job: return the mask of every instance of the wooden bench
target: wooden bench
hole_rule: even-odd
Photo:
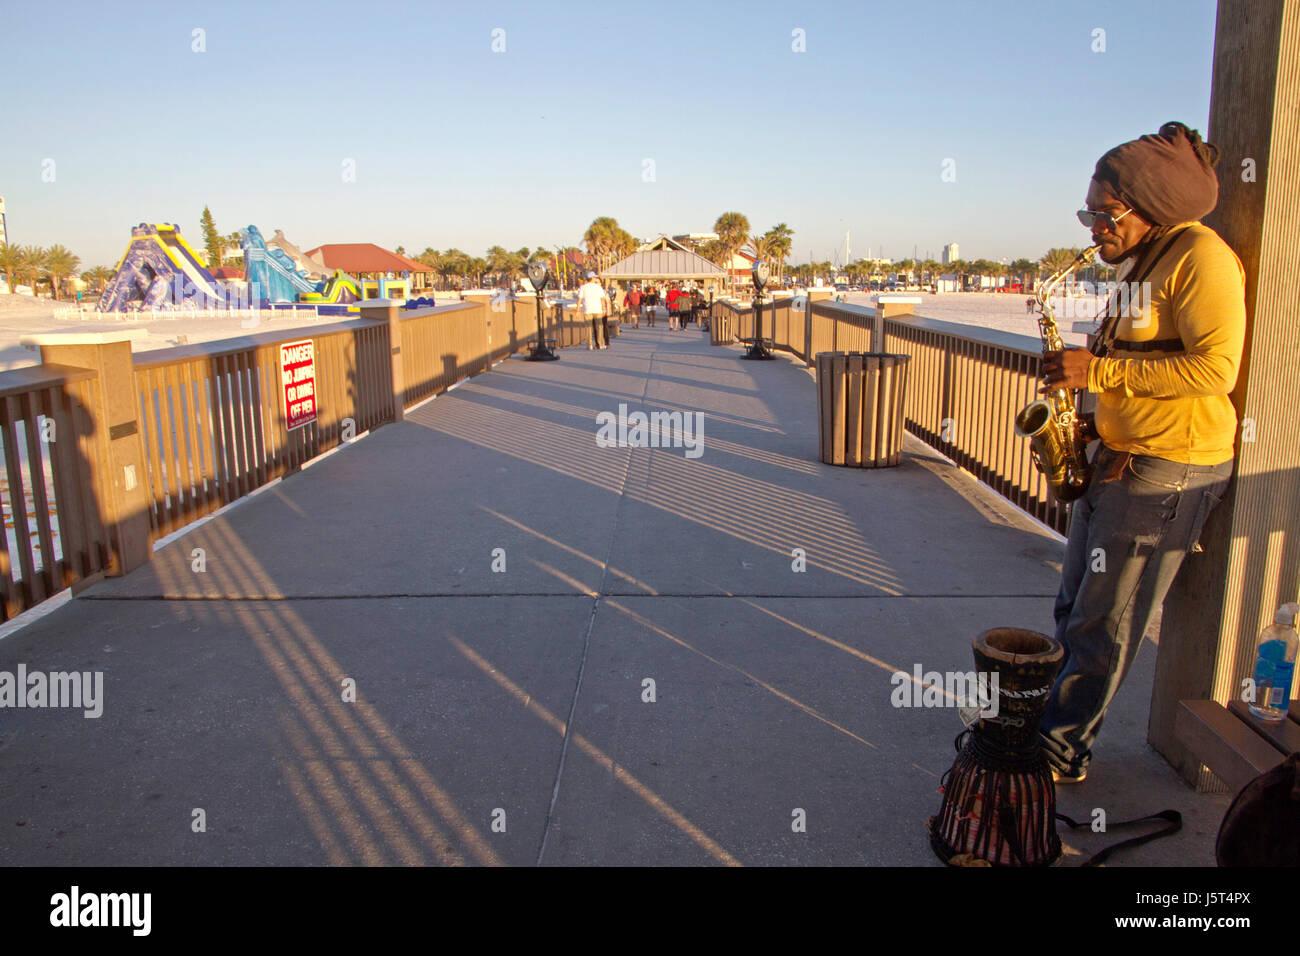
[[[1281,722],[1263,721],[1251,714],[1246,704],[1236,700],[1226,707],[1212,700],[1182,700],[1175,721],[1175,734],[1231,791],[1237,792],[1255,777],[1277,765],[1289,754],[1300,750],[1300,701],[1291,701],[1288,719]]]

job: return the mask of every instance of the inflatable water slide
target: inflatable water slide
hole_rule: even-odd
[[[306,303],[338,304],[356,302],[362,298],[360,287],[356,280],[339,270],[335,270],[335,274],[322,284],[319,291],[301,294],[299,300]]]
[[[299,271],[293,260],[280,249],[267,246],[259,230],[252,224],[241,230],[241,241],[244,257],[245,278],[260,304],[272,302],[293,302],[304,293],[314,293],[317,288],[305,270]]]
[[[267,245],[256,226],[251,225],[240,231],[244,258],[245,282],[226,285],[215,280],[196,251],[184,240],[175,224],[141,224],[132,228],[132,237],[112,279],[107,284],[96,309],[101,312],[149,310],[162,306],[179,307],[191,303],[205,307],[261,308],[303,306],[343,306],[363,299],[361,283],[339,270],[324,281],[316,281],[280,248]],[[343,315],[356,309],[339,308],[327,310]]]
[[[245,259],[246,277],[249,282],[261,283],[257,287],[264,299],[273,302],[297,302],[313,304],[344,304],[359,301],[362,297],[360,285],[356,280],[339,270],[323,282],[312,282],[310,271],[300,268],[290,255],[276,246],[268,246],[257,228],[251,225],[241,232]],[[277,230],[277,238],[284,243],[283,234]]]
[[[181,235],[177,226],[165,223],[151,224],[142,223],[132,228],[131,238],[112,278],[106,286],[97,307],[100,312],[120,312],[138,309],[150,309],[166,304],[178,306],[198,298],[205,299],[204,305],[214,305],[226,302],[227,292],[207,269],[203,260]]]

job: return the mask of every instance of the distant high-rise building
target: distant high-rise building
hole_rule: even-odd
[[[944,246],[942,252],[942,264],[950,264],[960,259],[958,243],[951,243]]]
[[[5,217],[5,207],[4,198],[0,195],[0,244],[7,244],[7,231]]]

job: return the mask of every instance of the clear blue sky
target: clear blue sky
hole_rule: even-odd
[[[201,208],[209,204],[222,233],[255,223],[269,237],[277,227],[300,246],[366,241],[410,251],[455,246],[479,256],[489,247],[577,244],[591,219],[608,214],[635,236],[709,230],[720,212],[740,210],[759,232],[782,220],[794,229],[795,261],[829,258],[851,230],[853,255],[938,256],[944,242],[958,241],[963,258],[1038,257],[1052,245],[1080,245],[1087,234],[1075,221],[1094,163],[1104,150],[1176,119],[1207,133],[1215,0],[849,3],[502,3],[179,3],[9,3],[4,14],[3,56],[9,95],[0,114],[0,186],[14,243],[65,244],[88,265],[114,264],[136,222],[173,221],[198,246]],[[941,181],[944,159],[954,159],[955,182]],[[206,52],[193,52],[195,28],[205,31]],[[492,52],[495,29],[504,30],[505,52]],[[1095,29],[1105,30],[1105,52],[1093,52]],[[795,29],[804,31],[806,52],[793,52]],[[355,162],[355,182],[343,182],[344,161]],[[654,162],[654,182],[643,181],[646,159]],[[54,183],[41,179],[53,159]]]

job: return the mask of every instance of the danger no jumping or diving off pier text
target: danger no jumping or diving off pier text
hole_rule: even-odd
[[[280,345],[282,382],[284,391],[287,429],[292,430],[317,421],[316,389],[314,359],[314,345],[312,340],[296,341]]]

